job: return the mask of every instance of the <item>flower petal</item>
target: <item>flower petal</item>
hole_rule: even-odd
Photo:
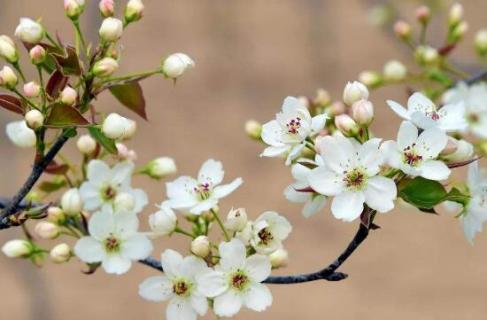
[[[120,255],[116,254],[110,254],[112,255],[108,255],[103,259],[102,264],[102,266],[105,271],[106,272],[110,274],[115,274],[120,275],[125,273],[128,272],[131,267],[132,263],[130,259],[125,258]]]
[[[336,135],[338,136],[326,136],[321,140],[319,148],[321,151],[326,164],[330,169],[339,174],[341,173],[350,166],[354,166],[355,162],[352,160],[355,159],[355,148],[353,144],[349,139],[342,136]]]
[[[401,105],[396,102],[391,100],[387,100],[387,103],[390,108],[400,117],[404,119],[408,120],[410,119],[408,111]]]
[[[245,264],[246,254],[246,249],[244,245],[239,239],[233,239],[229,242],[222,242],[219,246],[219,251],[221,259],[220,260],[220,264],[224,270],[229,270],[233,268],[237,268],[241,267]]]
[[[242,300],[240,296],[236,292],[232,290],[228,290],[223,294],[219,296],[214,299],[214,311],[217,316],[222,317],[231,317],[238,313],[242,306]]]
[[[196,279],[198,287],[198,291],[209,298],[213,298],[220,295],[228,289],[229,287],[227,276],[222,272],[209,269],[206,271],[196,275]]]
[[[89,181],[85,181],[81,186],[79,190],[80,195],[83,201],[83,205],[84,209],[88,211],[92,211],[98,209],[102,205],[103,201],[101,197],[100,189],[93,184]]]
[[[207,313],[208,309],[208,301],[206,297],[199,295],[193,293],[190,298],[190,303],[194,311],[195,310],[200,316],[204,316]]]
[[[121,249],[121,255],[126,258],[133,260],[139,260],[147,258],[151,253],[153,249],[152,243],[145,235],[138,234],[122,242]]]
[[[110,212],[104,211],[100,211],[92,215],[89,221],[88,226],[89,232],[92,237],[100,241],[104,241],[110,234],[114,232],[115,228],[115,224],[114,217]]]
[[[271,304],[272,306],[273,299],[272,295],[270,291],[265,285],[258,283],[253,283],[249,288],[244,297],[244,303],[246,307],[257,312],[261,312],[268,308]]]
[[[89,263],[94,263],[101,262],[105,258],[106,254],[102,244],[98,241],[91,237],[84,237],[79,239],[76,244],[74,248],[74,252],[76,256],[84,262]]]
[[[219,184],[223,181],[224,173],[222,163],[213,159],[210,159],[204,162],[198,174],[198,182],[203,183],[207,182],[214,186]]]
[[[430,112],[436,110],[436,107],[434,103],[428,98],[423,94],[419,92],[415,93],[409,97],[408,102],[408,110],[410,114],[411,114],[416,111],[421,111],[419,112],[425,113]]]
[[[322,210],[326,204],[327,197],[320,195],[314,195],[305,205],[302,211],[302,213],[305,218],[308,218]]]
[[[139,286],[139,295],[143,298],[150,301],[157,302],[168,300],[172,296],[173,292],[173,283],[165,276],[155,276],[145,279]]]
[[[444,180],[448,178],[451,172],[447,165],[441,161],[435,160],[430,160],[422,163],[418,168],[421,176],[427,179],[439,181],[440,180]]]
[[[133,211],[134,214],[141,212],[148,203],[148,197],[145,191],[141,189],[132,189],[128,192],[134,197],[135,201],[135,205]]]
[[[90,182],[94,185],[100,187],[111,179],[112,176],[110,167],[103,161],[99,160],[92,160],[88,163],[87,170],[87,177]]]
[[[246,264],[246,269],[250,278],[251,278],[253,282],[257,282],[259,283],[265,280],[271,273],[271,264],[269,258],[266,256],[258,254],[254,254],[247,259]]]
[[[213,190],[213,192],[212,196],[218,199],[220,199],[227,196],[239,187],[243,182],[242,178],[238,178],[229,184],[218,186]]]
[[[333,199],[331,207],[332,214],[337,218],[348,222],[352,221],[359,217],[363,210],[364,206],[365,197],[362,192],[345,192],[338,195]]]
[[[260,156],[263,157],[277,157],[283,155],[289,151],[291,147],[292,146],[286,145],[282,145],[284,146],[278,146],[280,147],[274,146],[268,147],[262,152]]]
[[[183,260],[183,258],[180,253],[177,252],[171,249],[167,249],[162,253],[161,258],[161,265],[164,271],[167,275],[167,276],[171,278],[177,275],[179,275],[180,271],[179,268]]]
[[[277,121],[276,120],[272,120],[272,121],[265,123],[262,128],[261,139],[267,144],[271,146],[278,147],[282,146],[283,144],[281,140],[282,130]]]
[[[397,140],[397,144],[400,149],[403,149],[407,147],[412,145],[417,140],[418,136],[418,130],[416,126],[412,123],[408,121],[403,121],[400,126],[398,133]]]
[[[203,201],[199,203],[190,210],[190,213],[197,215],[200,215],[202,212],[207,211],[216,206],[218,202],[218,199],[213,198],[209,198],[209,199]]]
[[[425,159],[432,159],[437,157],[440,152],[444,149],[448,141],[448,137],[444,132],[439,129],[435,128],[431,128],[422,132],[418,138],[416,142],[416,149],[419,154]]]
[[[369,179],[365,191],[365,202],[369,207],[382,213],[392,210],[394,208],[394,204],[393,200],[397,198],[397,190],[396,185],[393,180],[385,177],[380,176],[376,176]]]
[[[196,312],[192,307],[189,300],[177,297],[173,297],[170,301],[167,307],[166,312],[166,316],[167,320],[196,320],[197,316]]]
[[[325,167],[318,167],[313,169],[308,178],[311,188],[317,192],[321,194],[329,196],[333,196],[342,192],[344,188],[344,182],[341,176]]]
[[[132,174],[134,169],[134,165],[132,162],[128,161],[123,161],[125,162],[120,162],[115,165],[111,170],[112,170],[112,175],[111,184],[121,186],[129,186],[131,182]]]

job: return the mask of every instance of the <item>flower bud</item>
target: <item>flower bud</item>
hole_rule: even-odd
[[[79,18],[79,17],[83,12],[85,8],[85,0],[64,0],[64,9],[67,17],[73,20],[75,20]]]
[[[125,144],[120,143],[116,143],[116,146],[118,154],[117,155],[120,160],[129,160],[133,162],[135,162],[137,159],[137,155],[135,151],[133,150],[128,149]]]
[[[248,136],[253,139],[258,140],[261,138],[262,126],[258,121],[254,120],[247,120],[245,124],[245,131]]]
[[[183,53],[176,53],[169,56],[163,61],[162,66],[162,71],[164,75],[168,78],[175,79],[183,75],[186,70],[195,66],[194,61],[187,55]]]
[[[238,232],[243,230],[247,224],[248,219],[247,217],[246,210],[243,208],[232,209],[228,212],[227,219],[225,223],[225,226],[229,231],[234,232]]]
[[[8,137],[12,143],[19,147],[24,148],[28,148],[36,146],[36,135],[34,131],[27,126],[26,121],[22,120],[21,121],[17,121],[7,124],[6,128],[6,132]]]
[[[459,23],[452,31],[449,38],[450,42],[455,43],[461,40],[465,34],[468,30],[468,23],[464,21],[463,21]]]
[[[75,215],[81,212],[83,204],[82,201],[81,196],[77,188],[72,188],[65,192],[61,199],[61,207],[65,214],[70,215]]]
[[[135,207],[135,198],[129,193],[123,192],[117,194],[114,200],[114,205],[115,211],[120,212],[131,212]]]
[[[133,136],[136,129],[136,125],[135,121],[123,117],[116,113],[112,113],[107,116],[102,125],[102,131],[108,138],[116,140],[119,139],[127,139]]]
[[[405,40],[409,40],[412,32],[411,27],[407,22],[400,20],[394,24],[394,31],[397,36],[401,39]]]
[[[370,101],[366,100],[359,100],[352,105],[352,112],[353,118],[359,125],[363,125],[365,126],[369,125],[372,121],[374,116],[374,109],[373,105]]]
[[[418,46],[416,49],[415,53],[415,57],[418,63],[422,65],[432,65],[436,64],[439,60],[439,54],[437,50],[436,49],[429,46]]]
[[[114,1],[112,0],[101,0],[99,3],[99,9],[103,17],[110,17],[114,15]]]
[[[483,29],[481,30],[480,30],[476,33],[475,40],[474,44],[478,54],[483,57],[487,55],[487,29]]]
[[[346,107],[343,102],[339,101],[336,101],[332,103],[327,110],[327,113],[331,115],[332,116],[336,116],[342,114],[346,112]]]
[[[15,31],[15,36],[24,42],[32,44],[36,44],[40,42],[43,38],[45,33],[43,26],[37,22],[29,18],[20,18],[20,22]]]
[[[29,256],[32,251],[32,246],[28,241],[24,240],[17,239],[15,240],[11,240],[4,244],[2,248],[2,251],[7,257],[12,258],[18,258],[25,257]]]
[[[31,61],[34,65],[38,65],[43,63],[45,61],[46,57],[46,50],[40,45],[35,45],[29,52],[29,54]]]
[[[463,18],[463,15],[464,11],[463,7],[460,3],[456,3],[451,6],[448,17],[448,23],[450,27],[453,27],[459,24]]]
[[[407,68],[400,62],[396,60],[389,60],[384,66],[383,72],[384,76],[385,79],[393,81],[400,81],[404,79],[406,77],[407,73]]]
[[[51,260],[55,263],[63,263],[69,261],[72,255],[69,245],[65,244],[66,243],[61,243],[52,248],[50,252],[50,256]]]
[[[23,88],[24,94],[27,98],[34,98],[40,95],[40,85],[33,81],[25,84],[24,84]]]
[[[77,96],[77,91],[71,87],[70,86],[66,86],[60,94],[61,102],[66,105],[71,106],[76,102]]]
[[[287,250],[280,248],[273,252],[269,257],[271,264],[273,268],[278,268],[285,267],[288,265],[289,261],[289,256]]]
[[[133,22],[140,20],[142,17],[144,6],[141,0],[129,0],[125,9],[124,17],[125,17],[126,22],[130,23]]]
[[[123,33],[123,24],[121,20],[111,17],[107,17],[109,18],[105,18],[99,30],[99,35],[103,41],[110,42],[114,42],[121,38],[121,37]]]
[[[355,102],[362,99],[368,99],[369,95],[369,92],[366,86],[362,83],[357,81],[352,81],[354,82],[348,82],[344,89],[343,94],[343,100],[346,104],[350,106]]]
[[[359,74],[359,81],[361,82],[368,87],[371,88],[377,87],[378,85],[382,84],[382,79],[381,75],[377,72],[373,71],[364,71]]]
[[[157,179],[163,178],[169,175],[177,173],[177,168],[175,162],[172,158],[168,157],[160,157],[149,162],[145,167],[143,171],[152,178]]]
[[[431,11],[429,7],[424,5],[421,6],[416,9],[416,10],[415,14],[416,18],[421,24],[426,25],[429,21],[431,17]]]
[[[0,85],[9,89],[14,89],[18,83],[18,79],[14,71],[9,67],[8,66],[4,66],[0,71]]]
[[[472,158],[474,154],[474,149],[473,145],[468,142],[464,140],[456,140],[450,137],[449,142],[441,154],[441,157],[445,162],[450,163],[460,162],[468,160]],[[451,140],[454,145],[456,142],[456,147],[453,152],[453,150],[448,150],[450,142]]]
[[[326,90],[319,88],[316,92],[316,96],[313,101],[313,103],[321,107],[324,107],[331,103],[331,98],[329,92]]]
[[[52,239],[56,238],[59,234],[59,227],[55,224],[51,222],[44,221],[40,221],[42,222],[37,223],[34,229],[35,232],[40,238],[45,239]]]
[[[35,130],[43,125],[44,121],[44,117],[42,113],[38,110],[34,109],[29,111],[25,114],[25,119],[26,123],[31,129]]]
[[[90,135],[87,134],[80,136],[78,140],[77,141],[77,147],[80,152],[85,155],[91,155],[96,150],[97,144],[95,140],[90,136]]]
[[[93,74],[98,77],[102,78],[107,77],[113,74],[118,68],[119,67],[118,63],[115,59],[108,57],[106,57],[95,63],[93,67]]]
[[[310,99],[308,97],[304,96],[298,96],[297,98],[299,103],[306,108],[309,108],[310,106]]]
[[[195,255],[199,257],[204,258],[208,256],[210,252],[210,242],[208,237],[203,235],[196,237],[191,243],[191,252]]]
[[[154,234],[162,236],[169,235],[174,231],[177,225],[177,218],[173,210],[168,207],[162,206],[159,211],[149,216],[149,224],[150,228]]]
[[[336,117],[335,118],[335,125],[343,134],[347,136],[351,136],[355,135],[358,131],[358,126],[356,122],[348,115],[347,114],[343,114]]]
[[[66,218],[62,209],[58,207],[52,206],[54,207],[49,207],[47,211],[47,220],[50,222],[57,224],[62,224],[65,220]]]
[[[5,35],[1,35],[0,38],[0,56],[6,60],[10,63],[15,63],[17,62],[19,58],[16,46],[12,39],[9,37]]]

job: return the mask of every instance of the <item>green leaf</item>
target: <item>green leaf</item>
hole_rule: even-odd
[[[65,105],[61,103],[56,103],[50,106],[50,113],[46,121],[46,126],[51,127],[62,127],[83,126],[87,126],[91,124],[88,120],[83,117],[79,110],[73,107]]]
[[[121,103],[129,109],[136,113],[147,121],[147,117],[145,107],[146,105],[141,86],[138,82],[129,82],[129,83],[110,86],[109,89],[113,96]]]
[[[431,209],[438,204],[443,201],[448,194],[446,190],[440,182],[436,181],[429,180],[421,177],[417,177],[413,179],[406,180],[399,185],[399,196],[405,201],[415,206],[416,207],[424,210]]]
[[[54,192],[59,190],[66,186],[66,181],[63,179],[56,179],[58,180],[49,181],[45,181],[39,184],[38,188],[42,191],[48,193]]]
[[[93,126],[88,128],[88,130],[91,136],[110,153],[115,154],[119,153],[118,152],[117,147],[116,149],[115,141],[105,136],[101,130],[98,128]]]
[[[453,83],[452,79],[444,72],[443,73],[440,69],[434,68],[427,70],[427,77],[431,80],[438,83],[443,85],[448,86],[452,85]]]
[[[470,199],[470,196],[463,193],[457,188],[453,187],[455,188],[452,188],[445,198],[444,201],[451,201],[459,203],[465,206],[467,205]]]

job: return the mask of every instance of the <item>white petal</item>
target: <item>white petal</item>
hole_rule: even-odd
[[[218,186],[213,190],[213,194],[212,194],[215,198],[220,199],[227,196],[239,187],[243,182],[242,178],[238,178],[229,184]]]
[[[220,295],[224,292],[230,287],[228,282],[227,275],[220,271],[214,271],[216,270],[207,269],[209,270],[196,275],[196,279],[198,287],[198,291],[209,298],[213,298]]]
[[[481,178],[478,161],[476,161],[469,164],[468,169],[468,175],[467,180],[469,188],[474,189],[476,189],[478,184],[481,182]]]
[[[436,158],[440,152],[444,149],[448,141],[448,137],[444,132],[439,129],[435,128],[431,128],[422,132],[418,138],[416,144],[416,149],[419,154],[423,156],[423,160]]]
[[[224,175],[223,167],[221,162],[212,159],[208,159],[202,166],[198,174],[198,181],[201,183],[207,182],[214,186],[219,184],[222,182]]]
[[[320,145],[320,149],[326,164],[329,168],[339,174],[343,172],[347,168],[350,166],[354,166],[355,163],[352,162],[355,157],[355,148],[353,144],[349,139],[342,136],[336,135],[338,136],[327,136],[321,140]]]
[[[322,210],[326,204],[326,199],[328,199],[324,196],[319,195],[315,195],[305,205],[302,212],[304,217],[308,218]]]
[[[262,130],[261,137],[264,142],[270,146],[279,147],[283,145],[281,141],[282,130],[277,121],[275,120],[271,120],[273,121],[268,122],[263,125]]]
[[[130,185],[131,181],[132,174],[134,169],[134,165],[132,162],[126,161],[124,162],[120,162],[115,165],[112,169],[112,175],[111,184],[113,185],[126,186]]]
[[[81,186],[79,190],[80,195],[83,201],[83,205],[85,210],[92,211],[97,209],[101,207],[103,201],[101,197],[100,189],[93,184],[89,181],[85,181]]]
[[[308,178],[311,188],[317,192],[321,194],[329,196],[333,196],[342,192],[344,188],[344,182],[341,176],[325,167],[318,167],[313,169]]]
[[[145,235],[138,234],[122,242],[121,249],[121,255],[126,258],[133,260],[139,260],[147,258],[151,254],[153,247],[151,242]]]
[[[382,165],[384,161],[384,158],[381,152],[379,152],[379,147],[381,139],[374,138],[369,140],[359,147],[358,154],[360,160],[359,160],[362,165],[366,170],[366,173],[370,176],[377,174],[380,170],[380,165]]]
[[[196,274],[200,273],[209,269],[207,266],[206,262],[202,259],[195,256],[189,255],[191,256],[184,257],[182,262],[179,267],[179,274],[182,276],[190,279],[195,277]]]
[[[259,283],[263,281],[270,276],[271,272],[271,265],[269,257],[263,255],[255,254],[247,259],[246,265],[246,269],[250,278],[253,282],[257,282]]]
[[[115,228],[115,224],[114,217],[111,213],[105,211],[101,211],[96,213],[90,218],[88,226],[90,235],[96,239],[100,241],[104,241],[110,234],[114,232]]]
[[[118,275],[126,273],[131,267],[131,260],[123,257],[120,255],[116,254],[112,254],[107,256],[106,256],[102,262],[102,266],[105,271],[106,272],[110,274],[118,274]]]
[[[100,187],[111,179],[111,170],[109,166],[104,162],[100,160],[92,160],[88,163],[87,170],[87,177],[90,182],[95,186]]]
[[[403,121],[400,126],[398,133],[397,140],[397,144],[400,149],[403,149],[407,147],[412,145],[417,140],[418,136],[418,130],[416,126],[412,123],[408,121]]]
[[[307,181],[308,176],[311,171],[312,170],[302,164],[296,163],[298,164],[293,165],[291,169],[291,173],[294,179],[295,179],[298,181]]]
[[[309,198],[312,193],[308,192],[299,192],[295,189],[294,185],[290,185],[284,190],[284,194],[287,200],[294,203],[300,203],[308,201]]]
[[[441,108],[439,112],[443,115],[439,121],[439,125],[441,129],[448,132],[459,131],[465,131],[468,126],[465,116],[465,108],[464,103],[453,104],[445,105]]]
[[[300,100],[295,97],[291,96],[289,96],[285,98],[282,106],[282,111],[285,113],[291,113],[295,112],[299,109],[301,109],[305,108],[300,101]]]
[[[246,249],[244,245],[239,239],[233,239],[229,242],[222,242],[219,246],[219,251],[221,259],[220,262],[221,265],[224,270],[229,270],[235,268],[241,267],[245,264],[246,254]]]
[[[365,193],[366,203],[369,207],[382,213],[392,210],[394,208],[394,204],[393,200],[397,197],[397,190],[396,185],[393,180],[385,177],[380,176],[376,176],[369,179],[367,183],[367,186],[364,192]]]
[[[313,133],[317,133],[324,128],[327,119],[327,115],[325,114],[321,114],[312,118],[312,122],[311,126],[312,130]]]
[[[208,309],[208,301],[206,297],[200,295],[194,294],[190,297],[190,303],[194,311],[195,310],[200,316],[204,316],[207,313]]]
[[[267,157],[277,157],[283,155],[289,151],[291,147],[292,146],[287,145],[283,145],[283,146],[276,147],[274,146],[268,147],[262,152],[260,156]]]
[[[168,300],[172,296],[173,292],[173,283],[165,276],[155,276],[145,279],[139,286],[139,295],[143,298],[150,301],[157,302]]]
[[[364,194],[361,192],[345,192],[338,195],[332,200],[331,210],[335,218],[343,220],[349,222],[354,220],[360,216],[363,210],[365,198]]]
[[[202,212],[207,211],[216,206],[218,202],[218,199],[213,198],[209,198],[209,199],[203,201],[199,203],[190,210],[190,213],[197,215],[200,215]]]
[[[286,166],[291,165],[292,161],[298,157],[301,153],[304,148],[305,148],[305,144],[304,143],[300,143],[291,148],[285,163]]]
[[[427,179],[440,181],[438,180],[444,180],[448,178],[451,172],[447,165],[441,161],[434,160],[430,160],[422,163],[417,169],[420,170],[420,175]]]
[[[420,111],[424,113],[429,112],[430,112],[437,109],[434,103],[428,98],[423,94],[419,92],[415,93],[409,97],[408,102],[408,110],[410,114],[411,114],[416,111]]]
[[[219,296],[214,299],[214,311],[217,316],[224,317],[231,317],[238,313],[242,306],[242,299],[237,293],[232,290],[228,290],[223,294]]]
[[[404,119],[408,120],[410,119],[408,111],[401,105],[396,102],[391,100],[387,100],[387,103],[390,108],[400,117]]]
[[[167,320],[196,320],[197,316],[196,312],[192,307],[189,300],[177,297],[172,298],[167,306],[166,315]]]
[[[74,248],[74,252],[76,256],[84,262],[89,263],[93,263],[100,262],[104,259],[106,254],[102,244],[98,241],[91,237],[84,237],[79,239],[76,244]]]
[[[246,307],[252,310],[259,312],[263,311],[272,304],[273,300],[272,295],[269,289],[264,285],[259,283],[255,283],[250,286],[244,297],[244,303]]]
[[[135,235],[138,229],[139,225],[139,221],[136,215],[129,213],[119,213],[114,216],[115,227],[114,231],[115,235],[116,235],[122,239],[127,239]]]
[[[148,203],[148,197],[145,191],[141,189],[131,189],[130,193],[135,199],[135,205],[133,211],[133,213],[137,213],[141,212]]]
[[[166,191],[167,195],[173,205],[172,208],[183,208],[183,204],[190,205],[185,208],[188,208],[194,205],[196,201],[195,197],[194,190],[198,186],[198,182],[192,178],[188,176],[181,176],[172,182],[166,183]]]
[[[179,267],[183,260],[183,257],[177,252],[171,249],[167,249],[162,253],[161,258],[161,264],[164,271],[170,278],[174,277],[175,275],[179,275]]]
[[[417,111],[412,113],[411,117],[411,121],[418,127],[423,129],[438,128],[439,126],[439,121],[434,120],[429,116],[419,111]]]

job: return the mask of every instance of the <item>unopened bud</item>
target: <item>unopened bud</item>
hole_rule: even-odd
[[[17,62],[19,58],[16,46],[12,39],[9,37],[5,35],[1,35],[0,38],[0,57],[4,58],[6,60],[10,63],[17,63]]]
[[[20,18],[20,22],[15,31],[15,36],[24,42],[32,44],[36,44],[40,42],[43,38],[45,33],[43,26],[37,22],[29,18]]]
[[[143,172],[155,179],[160,179],[177,172],[177,168],[174,159],[167,157],[160,157],[149,162],[144,168]]]
[[[394,31],[397,36],[401,39],[405,40],[409,40],[412,32],[410,24],[407,23],[407,22],[400,20],[394,24]]]
[[[194,239],[191,243],[191,252],[197,256],[203,258],[207,257],[210,252],[210,242],[208,237],[203,235],[201,235]]]
[[[55,224],[50,222],[44,221],[40,221],[42,222],[37,223],[34,229],[35,232],[40,238],[45,239],[53,239],[59,236],[59,227]]]
[[[132,212],[135,207],[135,200],[134,196],[129,193],[125,192],[122,192],[117,194],[114,200],[113,204],[116,212]]]
[[[95,140],[90,136],[90,135],[87,134],[80,136],[78,140],[77,141],[77,147],[80,152],[85,155],[91,155],[96,150],[97,144]]]
[[[450,27],[454,27],[459,24],[462,20],[464,11],[463,7],[460,3],[456,3],[451,6],[448,17],[448,23]]]
[[[74,20],[78,19],[81,14],[83,13],[85,6],[85,0],[64,0],[64,8],[66,16],[73,20]]]
[[[475,42],[474,42],[477,53],[482,57],[487,55],[487,29],[482,29],[477,32],[475,38]]]
[[[106,57],[95,63],[93,67],[93,72],[95,76],[102,78],[107,77],[111,75],[117,70],[119,66],[117,61],[115,59],[108,57]]]
[[[445,152],[448,147],[448,144],[441,154],[442,155],[441,157],[445,162],[450,163],[460,162],[468,160],[472,158],[474,154],[474,149],[473,145],[468,142],[464,140],[456,140],[456,150],[453,152],[445,155]]]
[[[335,101],[337,102],[333,102],[327,109],[327,113],[332,116],[337,116],[346,112],[346,107],[343,102],[339,101]]]
[[[49,207],[48,211],[47,212],[47,220],[50,222],[57,224],[61,224],[65,221],[66,217],[62,209],[58,207],[52,206],[54,207]]]
[[[121,37],[123,33],[123,24],[121,20],[111,17],[107,17],[109,18],[105,18],[99,30],[99,35],[101,39],[107,42],[114,42],[121,38]]]
[[[51,260],[55,263],[63,263],[69,261],[72,255],[69,245],[63,243],[57,245],[53,248],[52,248],[50,252],[50,256]]]
[[[437,50],[436,49],[429,46],[418,46],[415,52],[415,57],[418,63],[422,65],[432,65],[436,64],[439,60],[439,54]]]
[[[359,100],[352,105],[352,112],[353,118],[359,125],[363,125],[367,126],[368,125],[372,122],[374,115],[374,109],[373,105],[370,101],[366,100]]]
[[[8,137],[12,143],[19,147],[24,148],[34,147],[36,144],[36,134],[32,129],[28,127],[25,120],[20,120],[22,121],[17,121],[7,124],[6,128],[6,132]]]
[[[117,157],[121,160],[128,160],[134,162],[137,160],[137,155],[135,151],[127,148],[127,147],[125,144],[117,142],[116,144],[117,152]]]
[[[351,136],[355,135],[358,131],[358,126],[356,122],[348,115],[347,114],[343,114],[336,117],[335,118],[335,125],[343,134],[347,136]]]
[[[75,215],[81,212],[82,208],[83,205],[81,196],[77,188],[72,188],[65,192],[61,199],[61,207],[65,213],[65,214],[70,215]]]
[[[104,121],[102,127],[103,132],[108,138],[116,140],[121,139],[128,139],[132,137],[135,133],[136,129],[136,122],[130,119],[123,117],[116,113],[110,113]]]
[[[34,109],[29,111],[25,114],[25,120],[27,124],[31,129],[35,130],[43,125],[44,121],[44,117],[42,113],[38,110]]]
[[[350,106],[355,102],[362,99],[368,99],[369,95],[369,92],[366,86],[362,83],[357,81],[352,81],[354,82],[348,82],[345,87],[343,93],[343,100],[346,104]]]
[[[247,120],[245,124],[245,131],[248,136],[253,139],[258,140],[261,138],[262,128],[262,124],[255,120]]]
[[[149,216],[149,225],[152,232],[156,235],[164,236],[169,235],[176,229],[177,223],[177,218],[174,212],[171,208],[165,206],[161,206],[159,211]]]
[[[450,43],[456,43],[460,41],[468,30],[468,23],[464,21],[462,21],[455,27],[453,29],[449,35],[449,39],[448,39]]]
[[[361,82],[365,85],[370,88],[374,88],[382,84],[383,80],[381,76],[378,72],[372,71],[364,71],[360,73],[358,78],[360,82]]]
[[[23,88],[24,94],[27,98],[34,98],[40,95],[40,85],[33,81],[25,84],[24,84]]]
[[[6,87],[8,89],[14,89],[18,83],[18,79],[15,73],[10,67],[6,66],[4,66],[0,71],[0,86]]]
[[[415,14],[417,21],[424,25],[428,23],[431,17],[431,11],[429,7],[424,5],[422,5],[416,9],[416,10]]]
[[[129,0],[125,9],[125,14],[124,12],[125,20],[125,21],[129,23],[137,21],[141,19],[143,14],[144,8],[144,6],[141,0]]]
[[[275,251],[269,256],[271,264],[273,268],[278,268],[285,267],[288,265],[289,261],[289,256],[287,250],[280,248]]]
[[[45,61],[46,57],[46,50],[40,45],[35,45],[29,52],[29,54],[31,61],[34,65],[38,65],[43,63]]]
[[[407,68],[400,62],[396,60],[391,60],[386,63],[383,70],[384,78],[391,81],[400,81],[404,79],[406,77],[407,73]]]
[[[2,251],[7,257],[12,258],[22,258],[27,257],[31,254],[32,250],[32,246],[28,241],[24,240],[17,239],[15,240],[11,240],[4,244],[2,248]]]
[[[110,17],[114,15],[114,1],[112,0],[101,0],[99,3],[99,9],[103,17]]]
[[[314,98],[313,103],[320,107],[324,107],[331,103],[331,99],[330,95],[328,91],[323,89],[318,89],[316,93],[316,97]]]
[[[71,87],[70,86],[66,86],[60,94],[61,102],[66,105],[71,106],[76,102],[77,96],[77,91]]]
[[[238,232],[243,230],[247,224],[248,220],[246,210],[243,208],[232,209],[229,212],[225,223],[225,227],[230,231],[234,232]]]
[[[162,66],[162,72],[167,78],[176,79],[183,75],[188,69],[194,67],[195,65],[194,61],[187,55],[183,53],[176,53],[169,56],[163,61]]]

